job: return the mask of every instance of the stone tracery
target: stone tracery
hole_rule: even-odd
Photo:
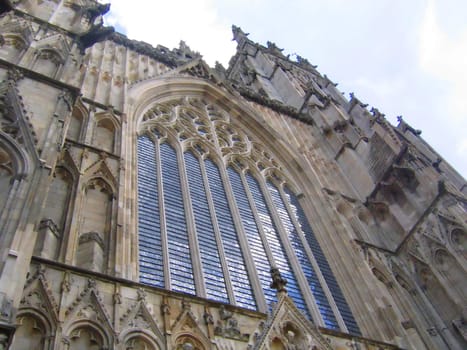
[[[170,158],[177,159],[176,173],[168,176],[180,177],[180,198],[177,210],[183,210],[178,222],[183,222],[177,240],[189,246],[194,255],[190,257],[193,267],[187,276],[198,287],[189,293],[206,294],[211,298],[237,303],[241,306],[253,308],[255,304],[244,304],[245,300],[237,286],[240,281],[225,285],[224,291],[213,292],[211,279],[216,275],[225,276],[217,284],[221,284],[240,274],[234,271],[229,251],[225,252],[223,246],[230,247],[227,240],[247,234],[247,238],[235,238],[238,251],[235,260],[241,259],[252,263],[244,263],[247,270],[242,277],[244,288],[252,288],[254,296],[247,298],[260,304],[260,309],[265,309],[265,301],[261,293],[267,293],[267,303],[275,299],[269,290],[269,269],[278,262],[290,280],[292,293],[303,310],[311,306],[300,293],[310,287],[296,281],[296,276],[305,273],[300,269],[287,267],[285,261],[296,258],[306,265],[306,283],[314,283],[315,273],[309,261],[314,253],[304,246],[315,242],[305,243],[305,238],[299,238],[302,234],[313,235],[308,224],[298,229],[306,220],[297,209],[298,201],[291,189],[297,189],[296,185],[291,182],[276,158],[252,133],[248,133],[231,120],[229,114],[219,106],[205,98],[185,97],[156,103],[146,110],[139,125],[138,152],[145,155],[139,161],[145,163],[148,156],[155,151],[155,160],[151,159],[151,165],[146,164],[141,168],[140,183],[149,184],[157,193],[150,199],[145,185],[140,185],[139,190],[148,199],[146,205],[140,196],[140,224],[143,228],[145,240],[149,239],[148,225],[154,225],[146,213],[161,213],[160,222],[170,223],[173,203],[166,202],[164,188],[175,186],[164,180],[167,169],[166,150],[170,150]],[[151,226],[151,232],[156,231],[157,241],[163,246],[159,253],[149,253],[146,242],[140,255],[143,280],[161,286],[167,285],[172,277],[166,277],[164,282],[157,276],[149,277],[153,272],[145,266],[163,266],[147,255],[163,256],[170,261],[172,254],[176,254],[170,243],[174,238],[167,227],[161,226]],[[338,327],[329,302],[332,298],[330,291],[328,296],[318,287],[315,297],[320,298],[320,311],[328,324]],[[219,260],[214,263],[222,269],[216,270],[204,260],[204,247],[207,233],[218,247],[213,249],[219,251]],[[258,289],[257,274],[251,259],[261,266],[261,290]],[[189,202],[191,197],[198,201],[206,201],[204,214],[200,216],[198,203]],[[254,209],[255,215],[234,208],[241,203]],[[283,245],[283,236],[290,236],[294,242],[290,248]],[[203,198],[198,191],[192,192],[197,179],[197,186],[208,196]],[[249,244],[259,244],[259,251],[251,252]],[[268,257],[268,262],[262,263],[257,259],[260,255]],[[162,176],[159,182],[150,179]],[[200,166],[197,175],[192,170]],[[194,231],[184,230],[194,225]],[[259,231],[250,227],[253,222]],[[168,240],[168,250],[163,245]],[[164,275],[169,276],[166,266]],[[217,293],[228,293],[221,297]],[[179,281],[176,288],[182,288]],[[192,263],[200,258],[201,262]],[[204,225],[213,225],[214,229]],[[340,296],[341,303],[346,303]]]

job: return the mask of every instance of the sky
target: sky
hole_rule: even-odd
[[[379,109],[391,123],[397,124],[396,117],[400,115],[413,127],[422,131],[422,137],[465,177],[467,177],[467,19],[467,1],[462,0],[218,0],[131,0],[111,0],[111,9],[104,22],[130,38],[147,42],[155,46],[159,44],[171,48],[178,47],[180,40],[184,40],[192,50],[200,52],[211,67],[217,60],[227,68],[230,57],[234,55],[236,43],[232,41],[231,25],[235,24],[249,34],[250,39],[264,45],[269,41],[284,49],[284,54],[297,54],[307,59],[331,79],[346,96],[352,91],[363,102]]]

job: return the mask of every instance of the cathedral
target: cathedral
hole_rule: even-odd
[[[0,349],[25,350],[325,350],[467,349],[467,182],[422,138],[421,132],[399,117],[397,127],[388,122],[382,112],[363,103],[353,94],[347,100],[326,75],[320,73],[305,57],[287,57],[275,43],[254,43],[240,27],[231,27],[237,49],[228,66],[210,66],[183,42],[175,50],[130,39],[102,23],[110,7],[92,0],[0,0]]]

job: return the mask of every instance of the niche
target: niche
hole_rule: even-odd
[[[29,314],[27,315],[23,315],[17,318],[18,327],[15,334],[11,348],[13,350],[20,350],[43,349],[46,335],[46,330],[42,322],[35,317]]]
[[[69,205],[72,187],[72,176],[65,168],[57,167],[49,187],[46,203],[42,214],[42,218],[39,229],[39,234],[34,252],[34,254],[47,258],[55,258],[58,246],[64,231]]]
[[[113,153],[115,145],[115,126],[109,118],[104,118],[99,120],[96,124],[95,130],[94,131],[93,142],[92,142],[95,147],[99,148],[108,152]]]
[[[55,77],[59,69],[63,65],[63,60],[59,54],[55,50],[49,49],[41,49],[36,52],[36,57],[33,66],[33,70],[46,76]]]
[[[86,187],[84,197],[81,218],[81,225],[76,254],[76,265],[94,271],[103,272],[107,253],[108,241],[110,232],[112,204],[113,193],[111,188],[102,178],[97,178],[90,181]]]
[[[156,348],[147,341],[141,337],[140,336],[132,338],[125,343],[125,350],[156,350]]]
[[[102,336],[95,330],[90,327],[81,327],[71,332],[70,337],[69,350],[101,350],[104,344]]]

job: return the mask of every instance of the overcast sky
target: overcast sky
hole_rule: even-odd
[[[175,48],[182,39],[195,51],[200,52],[209,65],[219,60],[226,68],[230,58],[235,52],[236,45],[232,41],[231,24],[240,26],[252,40],[264,44],[268,41],[274,42],[288,54],[296,53],[318,66],[318,70],[337,83],[347,97],[353,91],[360,100],[379,109],[394,125],[399,114],[415,128],[422,130],[422,137],[426,140],[466,178],[467,171],[467,0],[461,0],[217,0],[169,0],[165,1],[143,0],[111,0],[111,9],[105,21],[130,38]]]

